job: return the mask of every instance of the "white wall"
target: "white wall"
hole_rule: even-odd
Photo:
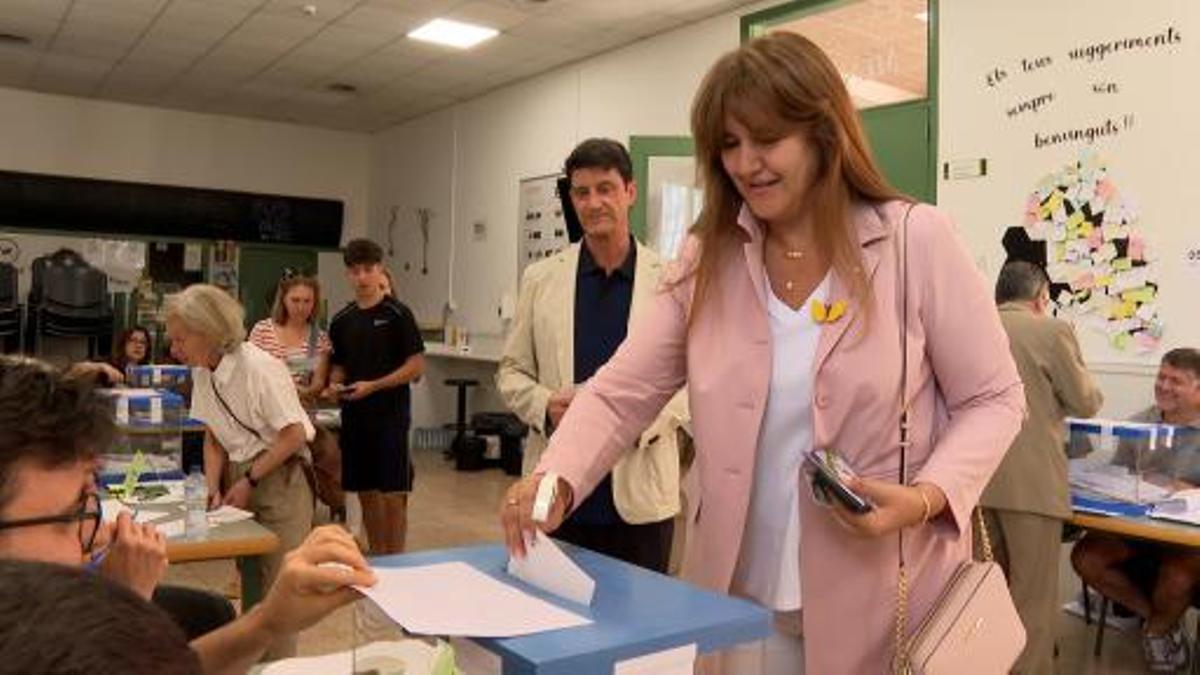
[[[0,88],[0,116],[6,128],[0,136],[0,168],[63,175],[341,199],[346,203],[346,233],[365,233],[370,136],[294,125],[137,106]]]
[[[0,165],[1,169],[73,176],[268,193],[343,200],[345,209],[343,240],[366,234],[371,136],[286,124],[130,105],[0,88],[0,116],[5,128],[0,137]],[[332,307],[349,299],[337,256],[320,256],[322,282],[328,287]],[[49,247],[57,240],[21,235],[30,250]]]
[[[518,183],[523,178],[555,173],[576,143],[590,136],[609,136],[627,143],[629,135],[687,135],[690,101],[704,73],[719,55],[739,45],[739,14],[731,13],[686,27],[548,73],[378,134],[371,160],[370,233],[383,243],[387,238],[383,227],[393,206],[399,206],[396,258],[390,261],[402,296],[423,323],[440,323],[447,303],[454,305],[447,320],[467,328],[473,345],[498,352],[505,327],[498,313],[502,295],[517,291]],[[471,395],[470,409],[503,409],[492,386],[492,367],[430,358],[429,374],[414,392],[414,422],[419,425],[450,422],[454,412],[452,391],[441,383],[445,377],[471,374],[485,385]],[[420,205],[434,209],[429,275],[419,274],[419,244],[414,209]],[[482,241],[473,236],[475,222],[487,225]]]

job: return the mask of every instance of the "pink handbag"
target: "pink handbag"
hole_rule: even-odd
[[[989,536],[981,514],[976,508],[974,514],[980,529],[984,561],[966,561],[961,564],[912,636],[907,636],[908,577],[904,554],[903,529],[899,531],[899,574],[896,599],[894,673],[906,675],[945,675],[965,673],[983,675],[1008,673],[1024,648],[1026,633],[1011,597],[1003,571],[994,561]],[[900,482],[907,485],[908,411],[907,384],[907,329],[901,328]],[[907,326],[907,222],[913,206],[909,206],[902,223],[902,306],[901,327]]]

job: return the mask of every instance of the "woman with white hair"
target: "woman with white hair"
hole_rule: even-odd
[[[257,520],[280,538],[280,548],[263,560],[263,588],[268,588],[280,569],[284,554],[300,545],[311,528],[314,498],[298,453],[314,435],[314,428],[301,404],[286,365],[246,340],[243,307],[221,288],[198,283],[169,298],[166,325],[173,356],[193,368],[192,417],[205,423],[204,466],[212,508],[225,504],[254,511]],[[286,644],[279,644],[269,652],[272,657],[286,656],[295,652],[294,638]]]

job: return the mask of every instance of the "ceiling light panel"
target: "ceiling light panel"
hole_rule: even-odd
[[[492,28],[445,19],[435,19],[408,33],[408,37],[413,39],[452,47],[460,49],[468,49],[498,35],[498,31]]]

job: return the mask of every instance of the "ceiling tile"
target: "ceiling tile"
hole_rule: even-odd
[[[399,8],[387,8],[363,5],[344,15],[338,20],[337,24],[348,27],[369,29],[396,34],[404,34],[416,27],[427,16],[422,13]]]
[[[71,4],[71,0],[4,0],[4,17],[0,17],[0,22],[16,17],[27,17],[33,20],[58,20],[62,18]]]
[[[300,87],[306,86],[320,78],[318,74],[306,69],[299,69],[280,65],[271,68],[257,75],[250,81],[249,85],[260,84],[271,86]]]
[[[117,42],[102,38],[87,36],[80,36],[76,35],[62,36],[54,42],[53,53],[113,62],[123,56],[129,50],[130,42]]]
[[[80,26],[85,32],[101,31],[106,32],[116,30],[144,30],[154,18],[153,14],[115,10],[93,5],[74,5],[66,18],[65,27],[69,28],[75,25]]]
[[[297,17],[322,23],[332,20],[351,9],[360,0],[268,0],[259,11],[264,14],[270,14]],[[302,9],[306,6],[312,6],[316,8],[315,14],[309,15]]]
[[[305,20],[286,17],[256,14],[240,25],[236,31],[231,34],[231,39],[243,42],[266,44],[294,44],[314,34],[321,26]]]
[[[73,7],[77,10],[88,9],[105,12],[117,12],[150,16],[158,13],[168,0],[75,0]]]
[[[336,24],[326,28],[313,38],[314,42],[342,49],[365,51],[373,50],[398,39],[397,35],[391,32],[374,29],[361,28],[348,25]]]
[[[159,19],[156,26],[177,24],[188,25],[199,24],[227,30],[248,19],[251,15],[250,9],[226,5],[215,4],[210,0],[173,0]]]
[[[38,54],[27,49],[4,46],[0,46],[0,81],[10,86],[23,84],[32,73],[38,62]]]
[[[486,2],[476,0],[456,7],[445,14],[445,18],[486,26],[500,31],[504,31],[529,19],[531,14],[518,8],[517,4]]]

